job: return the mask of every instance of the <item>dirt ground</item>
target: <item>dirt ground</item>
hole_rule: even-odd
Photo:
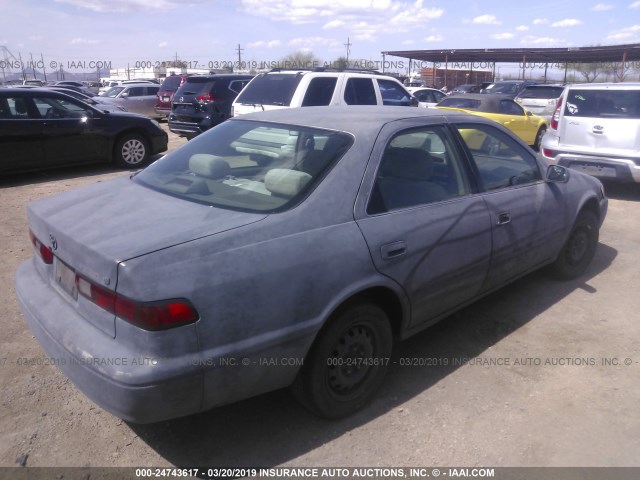
[[[45,355],[25,324],[15,298],[13,279],[17,265],[31,255],[25,212],[27,202],[78,186],[127,174],[109,167],[92,166],[45,173],[17,175],[0,179],[0,269],[1,341],[0,348],[0,467],[18,466],[182,466],[390,466],[640,466],[640,293],[640,187],[607,185],[611,205],[594,262],[585,277],[568,283],[551,280],[543,273],[535,273],[486,298],[423,333],[395,347],[394,364],[381,391],[369,407],[349,419],[331,422],[312,417],[283,390],[183,419],[144,426],[129,424],[98,408],[81,393],[53,366],[40,364]],[[172,148],[183,141],[172,136]]]

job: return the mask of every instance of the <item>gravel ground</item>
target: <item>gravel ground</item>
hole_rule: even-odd
[[[380,393],[369,407],[350,418],[333,422],[320,420],[305,412],[286,391],[278,391],[184,419],[143,426],[128,424],[95,406],[52,365],[25,365],[24,359],[43,359],[43,353],[19,312],[12,281],[18,264],[31,255],[24,206],[32,200],[83,185],[128,174],[108,167],[94,166],[44,173],[17,175],[0,179],[0,238],[3,243],[1,260],[0,303],[5,309],[0,319],[2,342],[0,348],[0,466],[192,466],[196,465],[285,466],[640,466],[640,434],[640,334],[638,286],[640,282],[640,187],[607,185],[611,206],[593,266],[583,278],[570,282],[551,281],[544,273],[535,273],[490,296],[396,347],[393,366]],[[171,134],[171,149],[185,142]]]

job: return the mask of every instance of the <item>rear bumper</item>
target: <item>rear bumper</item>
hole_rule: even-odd
[[[199,134],[223,122],[227,118],[220,116],[213,116],[210,118],[204,118],[202,119],[194,118],[188,121],[186,120],[179,120],[173,115],[169,115],[168,124],[170,131],[179,134]]]
[[[139,351],[132,351],[82,318],[67,300],[56,294],[35,268],[33,258],[20,265],[16,273],[15,284],[19,305],[32,332],[50,359],[87,397],[106,410],[123,419],[138,423],[150,423],[187,415],[200,411],[202,407],[203,373],[197,363],[187,358],[153,358]]]

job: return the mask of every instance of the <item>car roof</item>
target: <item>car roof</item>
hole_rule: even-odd
[[[623,83],[582,83],[572,84],[566,85],[571,88],[590,89],[629,89],[631,90],[640,89],[640,83]]]
[[[493,124],[493,122],[474,115],[459,112],[442,110],[400,106],[324,106],[320,107],[286,108],[253,113],[231,118],[230,121],[238,121],[249,120],[288,124],[342,131],[351,133],[357,136],[361,133],[369,132],[373,129],[378,130],[385,124],[406,119],[425,117],[432,117],[439,118],[445,123],[447,119]]]

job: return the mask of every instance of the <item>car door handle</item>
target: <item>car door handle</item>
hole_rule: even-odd
[[[406,245],[404,241],[397,241],[392,243],[381,246],[381,255],[383,259],[391,259],[396,258],[405,254],[406,252]]]
[[[510,223],[511,222],[510,213],[508,212],[503,212],[499,214],[498,213],[497,221],[497,225],[505,225]]]

